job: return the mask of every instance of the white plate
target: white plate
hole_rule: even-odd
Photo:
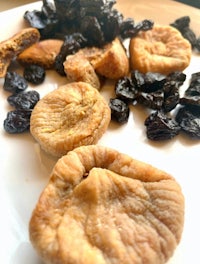
[[[0,262],[4,264],[37,264],[42,263],[33,249],[29,241],[28,234],[28,225],[31,213],[41,192],[47,183],[52,168],[57,160],[49,156],[42,151],[29,133],[17,135],[10,135],[5,132],[3,128],[3,120],[5,119],[7,112],[11,109],[6,101],[9,94],[2,89],[3,79],[0,79],[0,135],[1,139],[0,150],[0,166],[1,170],[0,183],[0,243],[1,247],[0,256]],[[199,207],[200,195],[199,186],[197,182],[200,175],[199,165],[200,149],[200,141],[193,141],[181,135],[168,142],[155,143],[149,142],[146,138],[144,125],[145,113],[141,107],[132,108],[128,124],[120,126],[115,124],[111,124],[108,130],[101,139],[98,144],[102,144],[119,150],[132,156],[133,157],[149,163],[170,173],[174,176],[181,186],[186,200],[185,224],[181,242],[170,260],[167,264],[187,264],[191,263],[191,259],[195,260],[199,259],[199,243],[196,242],[200,235],[200,220]],[[5,39],[16,33],[20,29],[25,26],[23,19],[23,15],[26,10],[38,9],[42,3],[37,3],[24,6],[4,12],[0,13],[0,22],[1,28],[0,41]],[[59,85],[65,83],[66,79],[52,71],[48,71],[47,77],[44,83],[35,89],[40,92],[41,96],[54,89]],[[190,66],[186,70],[187,76],[187,80],[182,88],[182,92],[187,86],[191,73],[199,71],[200,58],[197,56],[193,56]],[[102,93],[108,101],[111,95],[108,85],[102,89]]]

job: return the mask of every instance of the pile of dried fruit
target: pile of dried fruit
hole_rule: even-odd
[[[110,104],[112,116],[112,119],[120,123],[124,123],[128,121],[129,113],[129,104],[141,104],[148,108],[153,110],[144,122],[147,130],[147,137],[152,140],[165,140],[170,139],[179,134],[181,130],[191,137],[196,139],[200,139],[200,72],[192,74],[190,85],[186,91],[184,96],[180,98],[179,88],[182,86],[186,78],[185,74],[181,72],[175,72],[166,76],[159,73],[150,73],[144,74],[137,71],[132,71],[131,76],[122,78],[116,83],[115,89],[116,99],[110,99]],[[170,112],[176,108],[177,111]]]

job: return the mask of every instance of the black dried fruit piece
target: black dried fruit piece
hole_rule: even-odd
[[[180,127],[176,121],[169,117],[161,111],[157,111],[150,114],[145,121],[146,130],[147,138],[151,140],[157,141],[168,140],[174,137],[179,134],[180,130]]]
[[[186,28],[188,28],[190,25],[190,17],[188,16],[185,16],[181,17],[177,19],[172,23],[170,25],[176,28],[181,32]]]
[[[104,35],[101,29],[101,26],[97,18],[93,16],[86,16],[82,18],[80,30],[83,35],[88,41],[88,45],[91,46],[102,46],[105,42]]]
[[[38,85],[42,83],[43,83],[44,79],[45,79],[46,73],[44,67],[38,65],[30,64],[29,66],[28,64],[24,70],[24,74],[23,74],[26,81],[27,81],[33,84]]]
[[[183,105],[199,106],[200,108],[200,95],[195,95],[197,96],[185,96],[181,98],[180,99],[180,104]]]
[[[19,110],[15,110],[7,113],[7,116],[5,120],[3,125],[6,132],[12,134],[22,133],[29,130],[30,126],[30,121],[31,111]]]
[[[195,72],[197,73],[193,73],[191,76],[191,78],[189,86],[185,92],[185,95],[188,96],[199,96],[200,94],[200,72]]]
[[[181,130],[191,138],[196,139],[200,139],[200,107],[198,107],[184,106],[179,109],[175,117],[175,119],[179,124],[181,128]]]
[[[195,47],[199,52],[200,50],[200,37],[198,37],[196,41]]]
[[[193,49],[196,45],[197,39],[195,34],[193,30],[192,29],[188,27],[189,28],[185,28],[182,33],[182,36],[189,41]]]
[[[133,82],[140,91],[147,92],[154,92],[159,90],[162,89],[166,81],[166,76],[159,73],[147,72],[149,73],[144,74],[139,72],[139,71],[136,70],[131,72],[131,78]]]
[[[162,109],[163,107],[164,112],[169,112],[175,108],[179,103],[180,100],[179,87],[178,88],[175,84],[174,86],[171,86],[170,89],[168,88],[167,92],[164,92],[164,99]]]
[[[73,33],[75,34],[67,35],[66,35],[62,46],[58,55],[56,56],[55,61],[55,69],[61,76],[65,76],[66,75],[65,73],[63,64],[66,59],[67,56],[76,52],[81,48],[85,47],[87,44],[87,39],[80,33]]]
[[[40,97],[39,93],[38,92],[33,90],[34,91],[31,91],[15,94],[8,97],[7,100],[9,104],[17,109],[28,110],[32,110],[38,101],[39,101]]]
[[[137,100],[137,102],[149,108],[156,110],[160,110],[162,108],[164,97],[164,92],[162,90],[158,91],[149,93],[142,92],[138,95]]]
[[[116,98],[114,99],[110,99],[109,106],[111,110],[111,119],[119,123],[126,123],[128,120],[130,110],[127,104],[123,101],[120,99]]]
[[[133,84],[131,79],[128,77],[123,77],[116,82],[115,87],[115,93],[117,97],[122,99],[124,101],[128,102],[132,101],[137,98],[138,91],[135,88]]]
[[[183,37],[189,41],[193,49],[194,48],[195,48],[197,44],[197,38],[194,32],[190,27],[190,17],[188,16],[184,16],[177,19],[172,23],[170,25],[174,27],[178,30],[179,30]]]
[[[26,81],[23,76],[20,75],[16,72],[9,72],[8,70],[5,77],[3,86],[4,90],[8,91],[12,93],[18,93],[25,90],[28,86],[27,82]]]

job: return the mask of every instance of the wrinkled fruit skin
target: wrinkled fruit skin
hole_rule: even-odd
[[[48,184],[41,195],[31,217],[29,227],[30,240],[34,247],[45,263],[54,264],[58,263],[101,264],[131,264],[135,263],[164,264],[172,255],[181,238],[184,219],[184,199],[180,187],[173,177],[168,174],[142,162],[135,160],[128,156],[117,151],[99,145],[91,145],[74,149],[57,161],[53,170]]]

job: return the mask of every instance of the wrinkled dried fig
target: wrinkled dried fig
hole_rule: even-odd
[[[78,147],[61,158],[56,164],[53,170],[48,184],[42,193],[31,217],[29,228],[31,242],[45,263],[113,264],[132,263],[164,264],[172,255],[181,238],[184,218],[184,198],[179,185],[172,176],[150,165],[134,159],[113,149],[97,145]]]

